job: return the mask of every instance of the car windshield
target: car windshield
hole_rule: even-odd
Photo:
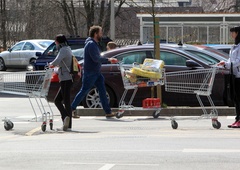
[[[199,56],[199,59],[203,60],[209,64],[213,65],[211,64],[217,64],[220,60],[217,59],[207,54],[197,51],[191,50],[186,50],[189,52],[196,55],[198,58]]]
[[[40,41],[36,42],[42,47],[45,48],[49,47],[52,43],[52,41]]]
[[[205,50],[212,52],[223,57],[227,59],[229,58],[229,54],[228,56],[230,50],[229,48],[228,53],[224,52],[220,50],[216,50],[216,49],[210,47],[206,47]],[[225,55],[225,53],[226,53],[226,54]]]

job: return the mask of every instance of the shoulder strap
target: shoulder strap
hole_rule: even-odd
[[[64,61],[62,61],[65,66],[69,72],[70,73],[71,72],[69,68],[67,66]]]

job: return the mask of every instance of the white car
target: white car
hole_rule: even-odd
[[[34,62],[37,59],[36,52],[44,52],[44,51],[48,46],[54,42],[53,40],[43,39],[33,39],[31,40],[27,40],[21,41],[17,43],[6,51],[1,52],[0,55],[0,71],[4,71],[8,69],[9,68],[26,68],[29,64]]]

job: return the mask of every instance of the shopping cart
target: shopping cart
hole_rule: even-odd
[[[212,68],[205,69],[201,69],[184,71],[174,72],[170,72],[165,74],[165,91],[170,92],[182,93],[195,94],[203,112],[202,116],[195,118],[198,119],[212,119],[212,126],[217,129],[221,128],[221,124],[218,120],[218,112],[210,96],[211,94],[212,89],[215,77],[215,75],[217,72],[217,67],[210,67]],[[201,96],[206,96],[211,106],[211,111],[208,115],[208,113],[200,97]],[[173,129],[177,129],[178,127],[178,123],[176,122],[176,118],[172,117],[171,120],[171,124]]]
[[[40,71],[16,72],[12,73],[4,73],[0,74],[0,92],[4,93],[15,94],[19,95],[28,96],[29,100],[35,116],[33,119],[27,121],[42,121],[42,125],[41,127],[42,131],[45,131],[47,122],[49,120],[50,129],[52,130],[53,126],[53,113],[51,108],[48,102],[47,101],[47,106],[50,110],[50,112],[47,112],[43,103],[43,98],[45,101],[49,89],[53,70],[51,69],[46,69],[48,70]],[[12,129],[14,125],[12,121],[8,118],[6,117],[3,119],[4,123],[4,127],[7,131],[8,130]],[[41,113],[41,114],[40,118],[37,114],[37,112],[34,108],[35,105],[37,105]]]
[[[159,70],[159,74],[161,75],[161,78],[154,79],[137,76],[133,78],[131,73],[130,70],[134,65],[133,66],[125,65],[121,64],[123,63],[119,63],[119,67],[121,74],[123,82],[124,88],[125,89],[120,100],[119,105],[119,109],[117,113],[116,112],[116,117],[119,118],[123,117],[124,112],[127,110],[143,110],[145,109],[150,110],[154,110],[153,115],[154,118],[158,118],[160,115],[161,108],[160,105],[160,101],[158,100],[154,100],[149,102],[152,104],[151,106],[136,108],[132,105],[133,100],[137,92],[138,88],[145,87],[151,87],[164,84],[164,73],[165,73],[164,69]],[[132,93],[132,94],[127,103],[126,98],[126,97],[128,93],[131,89]]]

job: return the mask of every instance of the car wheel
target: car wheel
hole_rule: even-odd
[[[3,59],[1,57],[0,60],[0,71],[6,71],[7,68],[6,67]]]
[[[37,59],[34,58],[30,59],[29,64],[34,64],[36,60]]]
[[[87,94],[83,101],[83,104],[84,108],[101,108],[102,106],[100,100],[99,94],[97,89],[96,88],[92,88]],[[109,101],[110,107],[113,107],[115,102],[115,97],[113,92],[110,88],[106,87],[107,97]]]

